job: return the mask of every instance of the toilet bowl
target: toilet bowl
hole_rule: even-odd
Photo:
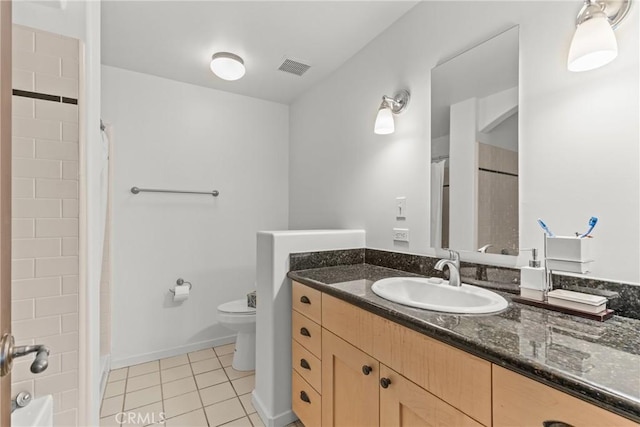
[[[237,332],[237,335],[232,365],[233,368],[240,371],[255,370],[256,327],[256,308],[248,307],[246,298],[221,304],[218,308],[218,320],[220,324],[232,330]]]

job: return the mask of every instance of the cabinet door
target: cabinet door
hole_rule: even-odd
[[[366,427],[379,426],[379,363],[372,357],[361,351],[324,329],[322,333],[322,423],[323,427],[335,426]]]
[[[526,427],[542,427],[550,422],[577,427],[598,426],[617,427],[640,426],[634,422],[619,416],[581,400],[493,364],[493,424],[497,427],[521,426]]]
[[[481,427],[482,425],[466,415],[389,368],[380,364],[380,425],[384,427],[400,427],[435,426],[447,427],[451,426],[470,427]]]

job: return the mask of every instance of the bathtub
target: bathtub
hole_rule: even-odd
[[[16,409],[11,416],[11,421],[12,427],[53,427],[53,399],[51,395],[47,395],[35,399],[25,407]]]

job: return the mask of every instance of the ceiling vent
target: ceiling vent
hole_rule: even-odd
[[[296,75],[301,77],[311,66],[288,58],[286,58],[283,63],[279,66],[278,70]]]

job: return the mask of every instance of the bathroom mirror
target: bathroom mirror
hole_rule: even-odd
[[[517,256],[519,246],[518,205],[518,96],[519,30],[516,26],[436,66],[431,73],[431,246],[435,248],[449,248],[462,251],[474,251]]]

